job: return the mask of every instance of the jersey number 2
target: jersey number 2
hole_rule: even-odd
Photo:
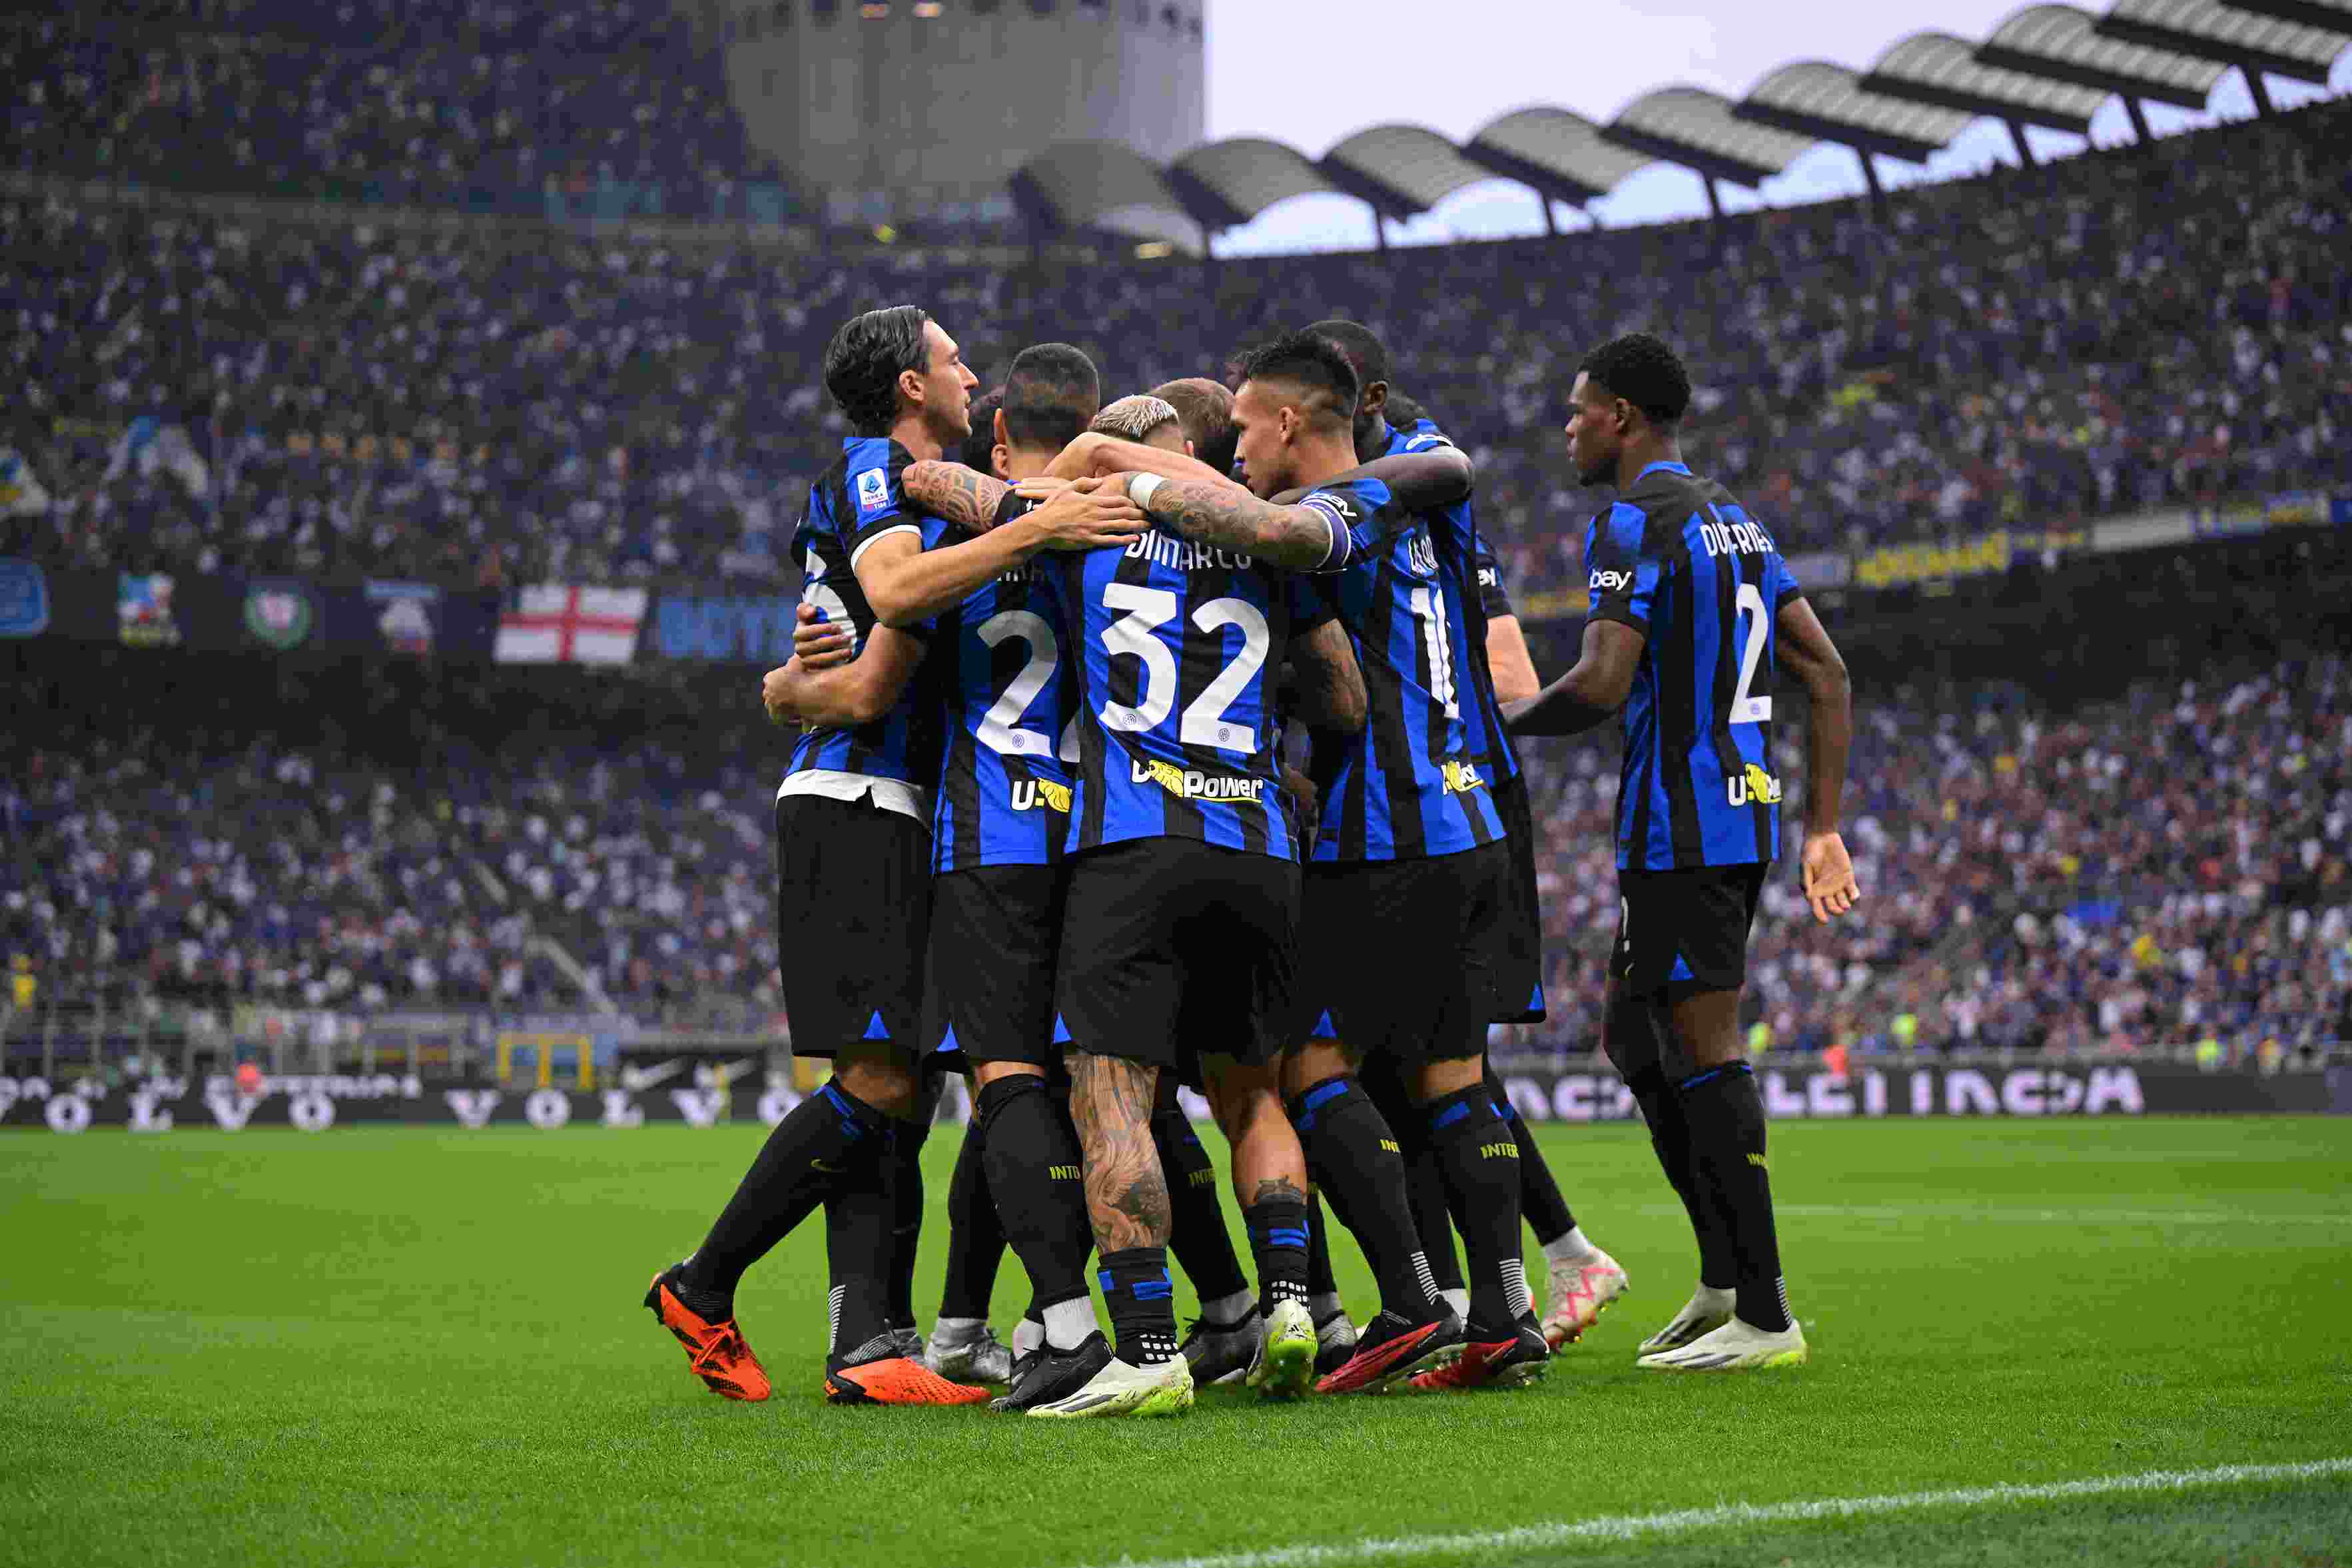
[[[1125,614],[1103,631],[1103,645],[1111,655],[1130,654],[1142,661],[1144,679],[1135,705],[1106,701],[1100,711],[1101,721],[1110,730],[1127,732],[1152,731],[1166,719],[1174,703],[1178,682],[1175,656],[1153,632],[1177,616],[1180,607],[1175,592],[1113,582],[1104,588],[1104,605]],[[1253,755],[1257,749],[1255,731],[1228,721],[1226,710],[1266,662],[1271,635],[1263,613],[1244,600],[1225,596],[1199,605],[1190,619],[1196,629],[1213,634],[1230,625],[1242,628],[1243,647],[1186,709],[1179,726],[1181,742]]]
[[[1749,695],[1769,633],[1769,613],[1758,585],[1741,582],[1736,593],[1737,615],[1745,621],[1751,616],[1746,626],[1739,679],[1729,704],[1728,721],[1731,724],[1769,722],[1772,713],[1772,698]]]

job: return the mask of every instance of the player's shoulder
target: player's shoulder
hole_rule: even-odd
[[[1299,504],[1325,512],[1340,528],[1350,529],[1372,517],[1392,503],[1392,493],[1381,479],[1365,475],[1317,486],[1300,500]]]
[[[1391,429],[1391,453],[1412,453],[1454,447],[1454,443],[1430,419],[1423,417],[1414,421],[1411,426]]]
[[[842,476],[851,508],[853,526],[895,510],[904,503],[903,474],[914,459],[907,448],[889,437],[845,437],[840,461]]]

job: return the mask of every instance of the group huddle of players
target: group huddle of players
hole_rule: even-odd
[[[771,716],[801,729],[777,801],[779,955],[797,1054],[833,1058],[834,1077],[779,1123],[697,1251],[655,1278],[645,1301],[718,1394],[764,1400],[772,1385],[733,1316],[742,1273],[822,1205],[831,1278],[826,1398],[840,1403],[974,1404],[1051,1418],[1181,1412],[1200,1382],[1242,1381],[1268,1397],[1511,1386],[1532,1379],[1626,1287],[1625,1270],[1585,1237],[1484,1057],[1489,1024],[1543,1016],[1533,831],[1513,736],[1571,734],[1623,713],[1627,746],[1617,816],[1622,911],[1602,1044],[1638,1102],[1699,1243],[1700,1287],[1642,1353],[1658,1370],[1725,1371],[1801,1363],[1808,1352],[1781,1286],[1759,1099],[1736,1029],[1748,932],[1780,832],[1769,732],[1775,670],[1793,668],[1811,697],[1803,882],[1822,920],[1857,896],[1836,823],[1849,727],[1845,671],[1768,533],[1675,452],[1690,381],[1666,344],[1637,333],[1596,349],[1570,390],[1569,448],[1580,478],[1620,496],[1586,533],[1592,605],[1575,668],[1540,687],[1473,514],[1474,464],[1390,386],[1387,349],[1360,324],[1325,321],[1248,353],[1234,385],[1189,379],[1104,405],[1097,367],[1066,343],[1025,349],[987,399],[940,325],[905,305],[852,319],[827,349],[825,384],[853,428],[794,532],[806,584],[794,658],[762,683]],[[974,1108],[950,1185],[948,1288],[928,1345],[916,1330],[910,1280],[924,1202],[918,1158],[947,1071],[969,1073]],[[1203,1094],[1224,1137],[1256,1280],[1252,1289],[1229,1239],[1213,1167],[1176,1100],[1179,1083]],[[1333,1283],[1324,1211],[1353,1235],[1379,1286],[1380,1310],[1356,1324]],[[1008,1245],[1030,1275],[1032,1302],[1008,1348],[987,1323],[996,1267]],[[1524,1215],[1550,1262],[1546,1314],[1536,1315],[1519,1238]],[[1180,1339],[1170,1252],[1202,1305]],[[1090,1258],[1112,1324],[1104,1334],[1087,1286]]]

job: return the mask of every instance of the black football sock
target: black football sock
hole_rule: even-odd
[[[1171,1284],[1166,1267],[1166,1248],[1148,1246],[1103,1255],[1098,1278],[1112,1320],[1117,1357],[1133,1365],[1147,1366],[1171,1361],[1180,1353]]]
[[[976,1107],[961,1142],[947,1196],[949,1238],[945,1280],[939,1316],[944,1319],[985,1321],[989,1318],[995,1280],[1007,1242],[988,1181],[984,1153],[984,1123]]]
[[[785,1116],[770,1135],[700,1247],[681,1270],[679,1299],[700,1316],[715,1321],[732,1316],[732,1296],[745,1270],[801,1223],[846,1178],[872,1183],[888,1141],[890,1118],[830,1080]]]
[[[1421,1108],[1455,1226],[1461,1231],[1467,1255],[1472,1321],[1495,1330],[1516,1323],[1530,1308],[1520,1236],[1518,1159],[1508,1127],[1482,1082],[1428,1102]]]
[[[1358,1240],[1378,1280],[1383,1309],[1417,1323],[1432,1318],[1436,1287],[1416,1234],[1399,1140],[1351,1074],[1330,1077],[1289,1099],[1288,1109],[1313,1175],[1334,1211]]]
[[[1736,1285],[1737,1273],[1728,1234],[1717,1219],[1713,1197],[1699,1188],[1692,1157],[1691,1134],[1681,1099],[1668,1085],[1661,1070],[1654,1065],[1638,1071],[1625,1080],[1647,1124],[1655,1155],[1686,1210],[1700,1255],[1699,1283],[1708,1289],[1729,1289]]]
[[[931,1128],[929,1121],[896,1122],[891,1157],[894,1211],[888,1266],[886,1275],[889,1324],[893,1329],[913,1329],[916,1325],[911,1286],[918,1258],[925,1195],[919,1154]]]
[[[1523,1118],[1509,1099],[1507,1089],[1489,1063],[1485,1080],[1493,1102],[1503,1111],[1520,1152],[1522,1216],[1539,1245],[1548,1245],[1575,1230],[1577,1222],[1543,1154],[1538,1148]]]
[[[1780,1332],[1790,1326],[1769,1191],[1764,1111],[1750,1066],[1743,1061],[1703,1071],[1677,1085],[1678,1097],[1688,1126],[1694,1166],[1698,1181],[1711,1192],[1730,1232],[1729,1243],[1737,1278],[1738,1316],[1754,1328]]]
[[[1361,1075],[1358,1080],[1397,1135],[1404,1163],[1408,1194],[1419,1246],[1430,1266],[1433,1284],[1441,1293],[1465,1289],[1446,1201],[1444,1184],[1427,1138],[1423,1116],[1406,1095],[1392,1072],[1378,1071]]]
[[[982,1088],[975,1107],[989,1189],[1006,1237],[1031,1279],[1034,1318],[1051,1328],[1056,1325],[1049,1311],[1066,1302],[1087,1301],[1087,1318],[1092,1321],[1085,1269],[1095,1245],[1083,1187],[1083,1157],[1066,1106],[1036,1074],[1017,1074],[1000,1079]],[[1066,1335],[1055,1341],[1060,1349],[1075,1348]]]
[[[1319,1318],[1337,1307],[1339,1293],[1330,1253],[1326,1213],[1318,1194],[1310,1192],[1308,1205],[1308,1286],[1310,1307]]]
[[[1243,1215],[1259,1280],[1259,1310],[1265,1313],[1285,1300],[1307,1302],[1308,1229],[1306,1201],[1301,1198],[1267,1198],[1244,1207]]]
[[[1218,1173],[1211,1157],[1181,1109],[1156,1110],[1150,1121],[1154,1142],[1162,1165],[1171,1202],[1171,1226],[1170,1248],[1202,1303],[1223,1300],[1249,1292],[1223,1211]]]
[[[1432,1271],[1432,1282],[1440,1293],[1466,1289],[1447,1204],[1445,1184],[1434,1151],[1423,1145],[1407,1163],[1408,1194],[1415,1218],[1416,1232]]]
[[[877,1163],[866,1180],[839,1185],[825,1200],[829,1294],[830,1355],[844,1358],[889,1331],[891,1244],[898,1219],[895,1176],[898,1168],[895,1160],[887,1157]]]

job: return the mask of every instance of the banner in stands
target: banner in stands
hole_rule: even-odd
[[[781,595],[730,596],[663,593],[654,616],[654,649],[664,658],[677,660],[742,660],[778,666],[792,658],[796,599]]]
[[[0,560],[0,584],[14,585],[0,596],[0,635],[48,637],[156,649],[289,652],[306,649],[341,654],[441,656],[477,660],[489,658],[499,625],[499,600],[495,590],[457,591],[415,583],[372,581],[358,584],[323,585],[291,577],[60,570]]]
[[[162,1078],[102,1090],[26,1079],[0,1078],[0,1128],[77,1133],[100,1126],[154,1133],[289,1126],[314,1132],[342,1125],[398,1123],[464,1128],[601,1126],[625,1129],[659,1121],[710,1128],[732,1121],[774,1124],[803,1098],[799,1089],[766,1084],[722,1089],[699,1073],[689,1081],[638,1082],[595,1090],[448,1086],[405,1075],[266,1077],[251,1093],[226,1075],[197,1079]],[[1911,1117],[2127,1117],[2159,1114],[2352,1113],[2352,1066],[2269,1075],[2200,1072],[2192,1068],[2116,1064],[2000,1068],[1872,1068],[1848,1078],[1809,1068],[1760,1069],[1757,1075],[1769,1115],[1777,1120]],[[1631,1095],[1612,1072],[1504,1074],[1512,1102],[1528,1122],[1628,1121],[1638,1115]],[[948,1120],[962,1112],[961,1093],[949,1095]]]

